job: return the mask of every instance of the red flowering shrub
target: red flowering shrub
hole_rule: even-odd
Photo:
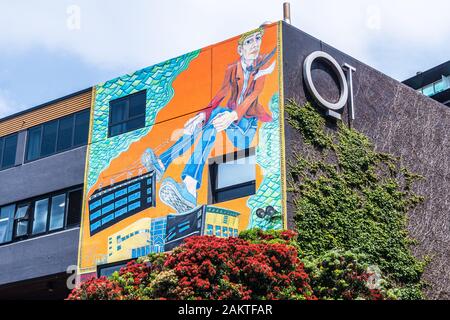
[[[303,268],[303,263],[299,260],[297,248],[284,244],[250,243],[245,240],[237,238],[221,239],[219,237],[191,237],[185,241],[184,245],[174,250],[168,257],[165,263],[165,267],[174,271],[180,281],[179,286],[190,293],[182,298],[206,299],[307,299],[314,298],[310,285],[308,277]]]
[[[69,296],[68,300],[122,300],[122,288],[118,286],[115,282],[110,280],[105,277],[101,277],[99,278],[92,278],[89,280],[82,283],[79,288],[74,289]]]

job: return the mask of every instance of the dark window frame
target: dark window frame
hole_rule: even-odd
[[[24,163],[28,163],[48,157],[74,149],[88,144],[89,134],[90,112],[89,108],[59,118],[31,127],[27,129],[26,146],[25,145]],[[54,122],[57,122],[56,129],[56,138],[53,152],[42,156],[42,151],[44,132],[44,126]],[[58,150],[59,137],[60,133],[60,124],[62,120],[69,119],[67,118],[72,118],[72,133],[70,147]],[[88,133],[87,137],[86,142],[75,144],[76,120],[77,116],[84,113],[88,113],[88,124],[87,129]],[[30,137],[30,131],[38,129],[39,128],[40,131],[39,156],[33,159],[29,159]]]
[[[210,181],[209,194],[210,194],[208,204],[216,204],[224,202],[243,198],[249,196],[254,195],[256,191],[256,180],[249,181],[221,188],[217,188],[218,182],[218,166],[225,163],[235,161],[244,158],[248,158],[255,155],[255,148],[249,148],[243,150],[237,151],[233,153],[223,155],[212,160],[210,160],[209,167],[209,183]],[[237,197],[233,197],[225,200],[220,200],[219,195],[224,192],[237,189],[249,188],[253,188],[254,192],[252,193],[246,193],[241,196]]]
[[[137,259],[126,259],[128,260],[123,260],[115,262],[110,263],[102,264],[97,265],[97,276],[99,279],[102,275],[101,271],[112,267],[124,267],[130,262]],[[120,268],[119,269],[120,271]]]
[[[26,238],[30,232],[30,220],[32,220],[31,213],[32,202],[23,202],[16,205],[15,208],[14,212],[13,225],[12,238],[11,242],[26,239]],[[25,234],[23,235],[17,235],[17,228],[19,223],[23,222],[26,221],[27,223],[27,230]],[[25,217],[20,218],[16,218],[16,215],[19,208],[25,207],[26,205],[27,209],[27,210],[25,214]]]
[[[6,245],[19,242],[25,240],[38,238],[47,235],[79,227],[81,223],[81,211],[80,214],[80,222],[76,225],[67,225],[68,212],[70,204],[69,199],[69,193],[81,190],[83,192],[83,185],[79,185],[71,188],[68,188],[38,196],[30,198],[25,200],[7,204],[1,206],[1,208],[14,205],[13,227],[11,240],[0,244],[0,247]],[[61,194],[65,195],[64,221],[62,227],[50,230],[50,226],[52,198]],[[36,201],[48,199],[47,210],[47,218],[45,232],[33,234],[32,231],[35,218],[35,207]],[[15,218],[18,208],[28,204],[29,205],[28,212],[27,211],[28,219],[17,219]],[[28,220],[27,231],[26,235],[17,235],[17,225],[20,220]]]
[[[6,136],[0,137],[0,171],[8,169],[16,166],[17,149],[18,143],[19,134],[16,132],[17,133],[10,134]],[[10,165],[6,166],[3,166],[3,159],[5,155],[6,139],[11,138],[13,137],[17,138],[16,139],[14,155],[14,163]]]
[[[130,105],[129,101],[131,97],[139,95],[143,95],[145,98],[145,107],[147,100],[147,90],[145,89],[138,92],[131,94],[125,96],[117,99],[111,100],[109,103],[108,129],[107,137],[110,138],[124,134],[130,132],[141,129],[145,127],[146,113],[146,108],[144,108],[144,113],[137,116],[129,117],[130,111]],[[111,104],[117,103],[123,101],[127,101],[126,110],[127,112],[126,119],[118,122],[112,123],[112,113],[113,105]],[[120,125],[126,124],[133,120],[139,119],[144,117],[144,124],[142,127],[131,130],[126,130],[117,134],[112,135],[111,132],[113,127]]]

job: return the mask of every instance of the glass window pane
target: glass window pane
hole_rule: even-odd
[[[52,199],[51,207],[50,220],[50,225],[49,230],[53,230],[63,228],[64,224],[64,219],[66,200],[66,196],[67,195],[63,194],[62,195],[54,196]]]
[[[30,161],[39,158],[40,154],[41,138],[41,131],[42,127],[38,127],[29,130],[28,135],[27,156],[27,160]]]
[[[28,220],[24,221],[21,221],[17,223],[16,236],[17,237],[23,236],[27,234],[28,232]]]
[[[26,235],[28,232],[28,214],[29,204],[25,205],[23,205],[17,208],[16,214],[15,216],[15,220],[17,220],[21,219],[21,221],[18,221],[16,225],[15,236],[18,237]]]
[[[432,85],[429,85],[423,88],[423,94],[429,96],[433,96],[435,94],[434,89],[434,84],[430,84]]]
[[[15,163],[17,144],[17,138],[18,138],[17,134],[4,138],[3,159],[2,163],[2,167],[6,167],[13,166]]]
[[[0,170],[2,167],[2,163],[3,155],[2,157],[3,151],[3,147],[4,139],[2,138],[0,138]]]
[[[127,132],[139,129],[139,128],[143,128],[145,125],[145,117],[139,117],[141,118],[136,118],[127,122]]]
[[[20,206],[17,210],[15,217],[15,219],[18,219],[25,218],[28,210],[29,205],[22,205],[24,206]]]
[[[251,185],[246,185],[239,187],[217,192],[215,199],[216,203],[224,202],[227,201],[244,197],[255,194],[256,190],[255,184],[249,184]]]
[[[12,240],[12,233],[15,208],[15,205],[11,205],[4,207],[0,208],[0,244],[3,243],[8,242]]]
[[[54,121],[43,125],[43,138],[41,152],[41,156],[46,156],[55,153],[56,144],[57,130],[57,121]]]
[[[110,136],[116,136],[121,134],[125,132],[126,132],[126,123],[124,123],[122,124],[116,125],[110,128]]]
[[[110,106],[111,117],[111,121],[110,125],[113,125],[119,122],[125,121],[127,118],[127,107],[128,101],[125,99],[118,101],[113,101],[110,103],[111,107]]]
[[[88,140],[89,122],[89,110],[87,110],[77,114],[75,117],[75,129],[74,144],[75,146],[87,144]]]
[[[48,199],[46,199],[42,200],[36,201],[34,211],[34,217],[32,231],[33,234],[38,234],[46,231],[47,224],[48,206]]]
[[[445,89],[445,84],[443,80],[436,82],[434,88],[436,94],[445,90],[446,88]]]
[[[114,272],[118,271],[125,266],[125,264],[121,264],[121,265],[112,266],[108,267],[99,267],[99,276],[103,276],[110,277]]]
[[[69,205],[67,217],[67,226],[74,226],[79,225],[81,219],[82,201],[82,190],[78,190],[69,193]]]
[[[218,165],[217,178],[217,187],[218,189],[256,180],[256,170],[255,165],[256,161],[256,157],[254,155],[249,157],[238,159],[239,160],[223,163]]]
[[[68,149],[72,146],[73,126],[74,119],[73,116],[71,116],[59,120],[58,137],[57,147],[57,151],[60,151]]]
[[[146,98],[146,93],[144,90],[144,92],[130,96],[129,111],[129,117],[144,116],[145,116]]]

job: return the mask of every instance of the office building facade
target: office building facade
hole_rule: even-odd
[[[77,93],[13,115],[0,120],[0,139],[2,146],[2,164],[0,174],[0,298],[60,298],[68,292],[66,284],[68,266],[77,264],[79,231],[81,216],[85,164],[92,90],[88,89]]]

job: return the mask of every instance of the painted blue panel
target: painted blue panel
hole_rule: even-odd
[[[114,194],[112,194],[107,196],[103,198],[102,199],[102,204],[108,203],[109,202],[113,200],[114,200]]]
[[[123,208],[115,212],[115,218],[116,218],[128,212],[128,210],[126,206],[125,208]]]
[[[100,205],[101,207],[101,202],[100,200],[95,202],[91,204],[90,205],[89,207],[90,211],[91,211],[99,207]]]
[[[115,193],[115,198],[118,198],[122,196],[127,194],[127,190],[126,188],[121,190],[120,190]]]
[[[137,202],[136,202],[132,204],[131,203],[128,207],[128,210],[131,211],[135,209],[140,207],[141,205],[140,201],[139,201]]]
[[[140,189],[141,185],[141,183],[137,183],[133,185],[128,187],[128,191],[129,193]]]
[[[99,221],[91,225],[91,231],[98,229],[101,225],[101,222]]]
[[[102,224],[105,224],[109,222],[114,219],[114,214],[112,214],[102,219]]]
[[[108,213],[112,211],[113,209],[114,211],[114,204],[111,204],[102,209],[102,213],[103,215]]]
[[[141,197],[141,192],[138,192],[133,194],[129,196],[128,197],[128,201],[131,202],[137,200]]]
[[[116,209],[123,206],[127,204],[128,200],[127,202],[127,198],[124,198],[120,200],[115,202],[115,207]]]
[[[93,213],[91,213],[90,217],[90,221],[92,221],[100,217],[101,215],[101,210],[99,210]]]

